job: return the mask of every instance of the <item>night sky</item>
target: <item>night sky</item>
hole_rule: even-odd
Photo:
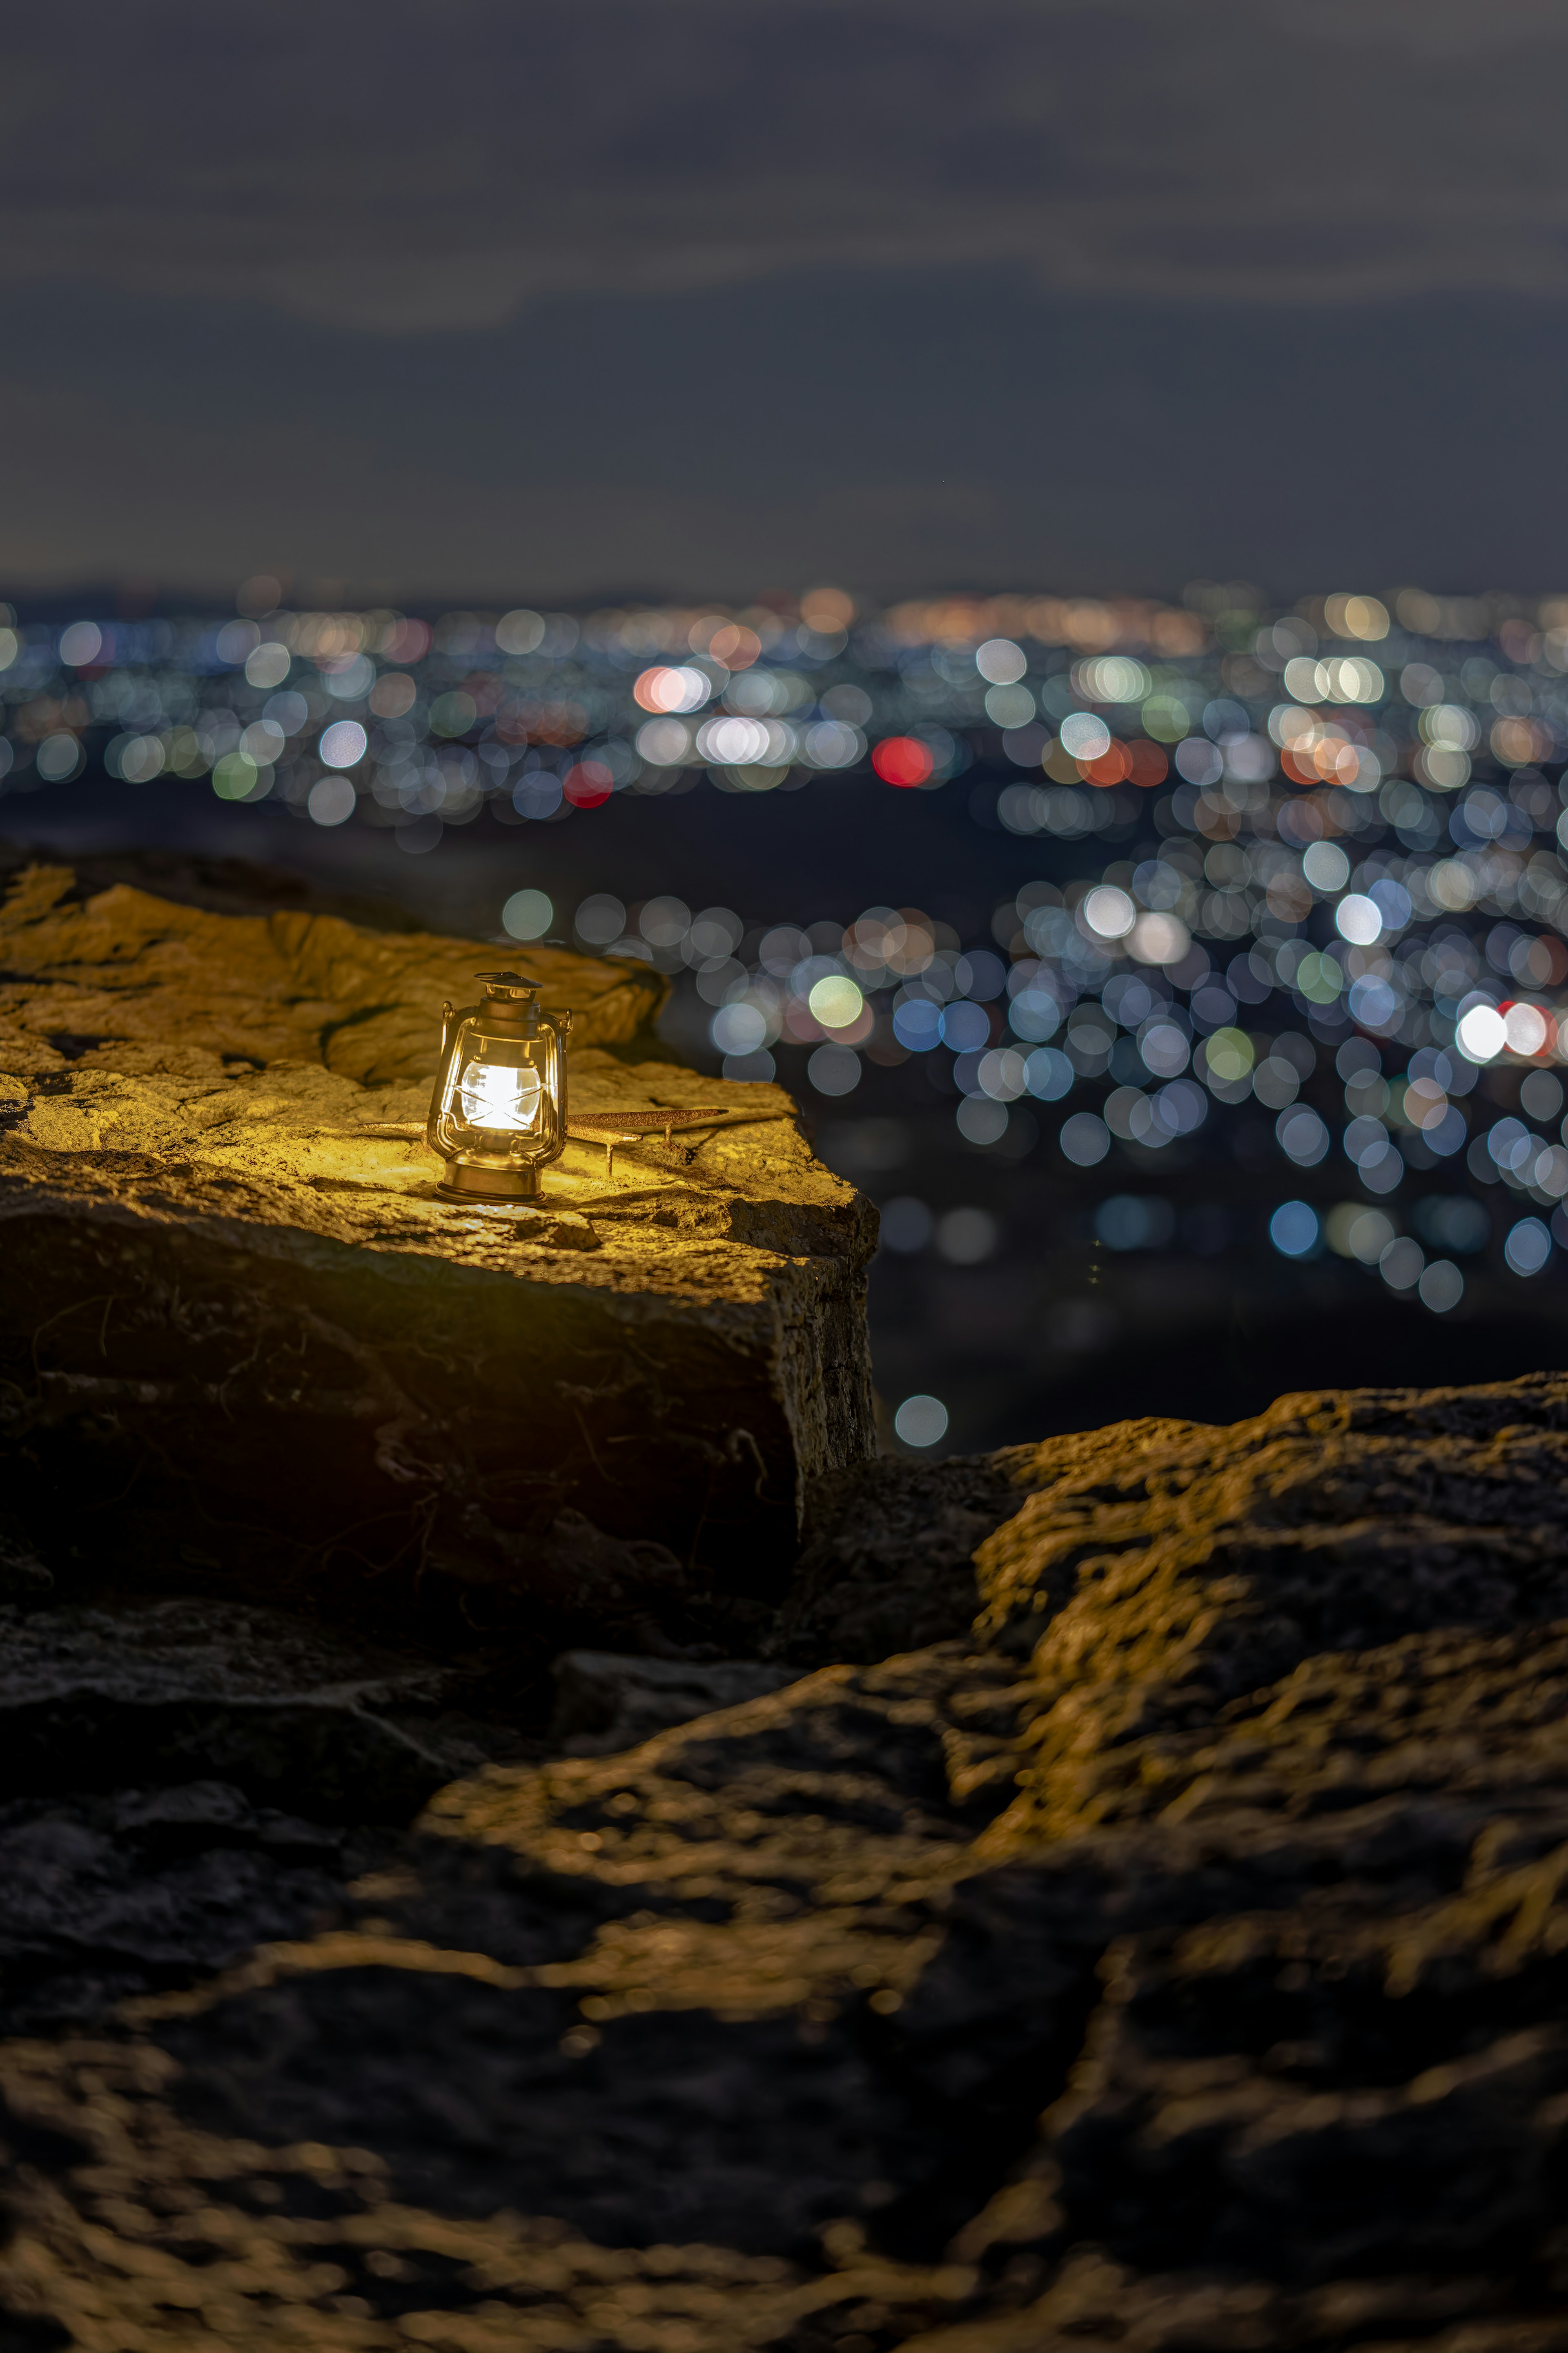
[[[91,581],[219,593],[264,568],[309,591],[420,598],[744,594],[838,578],[874,596],[936,584],[1172,590],[1194,575],[1249,577],[1281,595],[1335,584],[1563,589],[1568,315],[1568,164],[1560,118],[1568,20],[1546,2],[1169,0],[574,0],[567,5],[191,6],[89,5],[10,23],[1,99],[0,585],[14,593]]]

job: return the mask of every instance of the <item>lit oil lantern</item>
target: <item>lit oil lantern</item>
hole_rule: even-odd
[[[479,975],[486,991],[479,1004],[460,1008],[443,1007],[442,1054],[425,1134],[430,1149],[446,1163],[445,1179],[437,1189],[449,1198],[515,1202],[538,1197],[541,1168],[560,1155],[566,1139],[568,1113],[565,1039],[573,1016],[544,1013],[538,1002],[539,985],[510,972]]]

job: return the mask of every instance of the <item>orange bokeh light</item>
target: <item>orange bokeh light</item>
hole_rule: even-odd
[[[762,652],[762,641],[755,632],[742,625],[731,624],[717,629],[710,643],[708,651],[713,659],[733,672],[752,667]]]
[[[1130,747],[1114,737],[1107,751],[1091,761],[1078,763],[1083,779],[1100,787],[1107,787],[1125,780],[1131,773],[1132,762]]]

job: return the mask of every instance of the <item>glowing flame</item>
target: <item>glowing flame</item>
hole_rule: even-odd
[[[536,1125],[542,1092],[539,1071],[530,1067],[510,1068],[473,1061],[465,1068],[458,1092],[458,1106],[464,1120],[475,1127],[494,1131],[523,1132]]]

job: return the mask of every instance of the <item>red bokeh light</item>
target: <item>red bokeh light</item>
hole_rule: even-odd
[[[1147,739],[1136,739],[1127,746],[1130,761],[1130,777],[1134,786],[1143,788],[1152,788],[1163,783],[1169,773],[1169,760],[1162,747]]]
[[[563,794],[566,802],[578,808],[595,808],[608,800],[614,789],[614,779],[610,770],[603,762],[591,759],[573,764],[563,779]]]
[[[926,783],[933,773],[934,762],[930,749],[916,738],[909,736],[892,736],[878,742],[871,754],[871,764],[875,772],[884,782],[900,788],[917,787]]]

